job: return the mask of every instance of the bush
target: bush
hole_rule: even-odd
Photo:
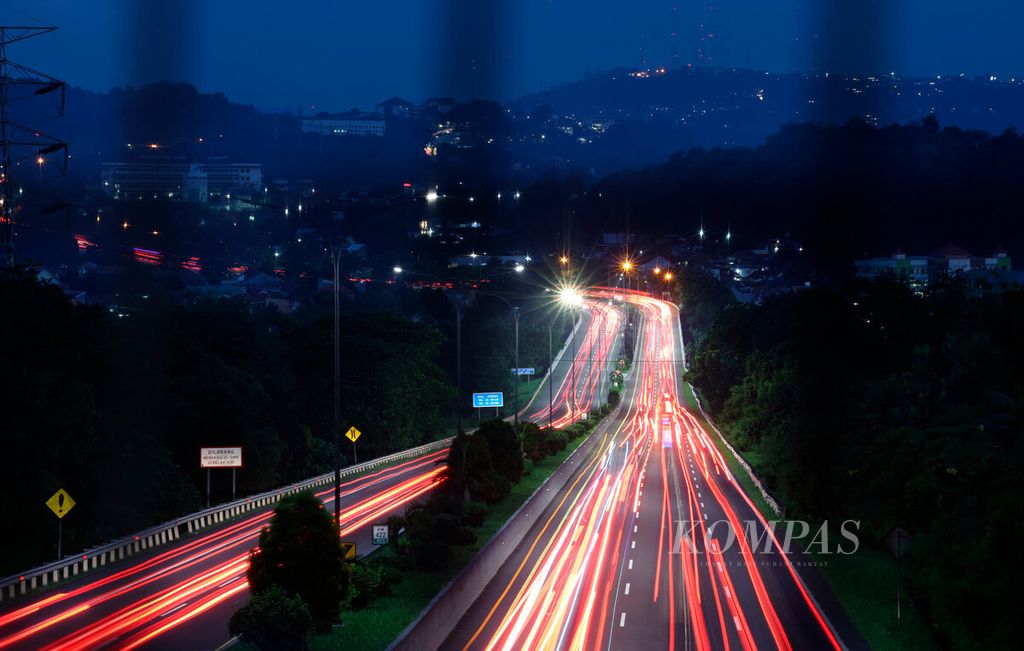
[[[359,562],[353,565],[351,582],[354,590],[350,603],[351,607],[355,609],[365,608],[378,598],[391,594],[391,585],[401,581],[401,573],[392,567],[375,564],[366,564]]]
[[[478,435],[467,437],[465,457],[465,461],[468,489],[473,500],[485,502],[491,504],[499,502],[509,494],[511,489],[511,483],[506,477],[496,471],[492,462],[492,457],[487,440]]]
[[[449,540],[450,544],[461,546],[466,546],[475,544],[477,541],[477,536],[475,531],[470,526],[459,526],[452,530],[449,536]]]
[[[255,646],[262,651],[305,651],[308,647],[307,635],[313,621],[306,605],[299,596],[289,596],[280,586],[272,585],[261,592],[252,596],[248,603],[235,613],[230,619],[229,628],[231,634],[239,636],[242,641]]]
[[[621,401],[621,395],[619,391],[613,389],[609,391],[607,398],[607,405],[614,408],[614,407],[618,406]]]
[[[298,595],[305,602],[317,631],[326,631],[337,620],[342,600],[347,596],[350,568],[344,560],[337,527],[322,503],[310,491],[287,496],[280,501],[268,526],[260,534],[258,547],[250,552],[250,565],[247,573],[252,594],[259,594],[278,585],[287,595]]]
[[[550,454],[554,455],[566,449],[568,443],[568,439],[563,432],[557,430],[553,430],[548,433],[546,441],[547,448]]]
[[[545,431],[533,423],[525,423],[522,429],[523,449],[525,456],[535,463],[540,461],[548,454],[546,442],[547,435]]]
[[[471,501],[466,503],[463,510],[463,520],[464,524],[474,527],[482,526],[489,511],[488,507],[484,503]]]
[[[523,470],[523,448],[519,437],[511,424],[503,420],[497,420],[485,421],[479,428],[473,438],[481,438],[486,441],[494,468],[498,473],[512,483],[516,483],[521,479]]]

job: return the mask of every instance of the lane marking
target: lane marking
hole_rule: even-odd
[[[625,585],[625,589],[624,593],[625,595],[629,595],[630,591],[630,588],[631,584],[627,582]]]
[[[630,559],[628,565],[628,569],[632,570],[633,568],[633,561],[634,560]]]
[[[620,620],[620,627],[624,627],[625,625],[626,614],[624,611],[621,615]]]

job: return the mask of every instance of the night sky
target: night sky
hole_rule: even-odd
[[[11,57],[93,91],[165,79],[189,81],[206,92],[221,91],[236,101],[271,109],[320,108],[337,111],[355,106],[366,109],[394,94],[417,102],[431,95],[480,96],[505,100],[595,71],[621,66],[672,65],[674,31],[679,63],[694,62],[701,21],[717,37],[712,56],[718,64],[778,71],[809,70],[892,72],[905,75],[968,74],[1021,75],[1024,71],[1024,47],[1017,31],[1024,20],[1024,4],[1016,0],[720,0],[710,19],[707,1],[633,0],[407,0],[344,2],[336,0],[273,1],[235,0],[0,0],[0,19],[9,24],[56,24],[59,33],[12,48]]]

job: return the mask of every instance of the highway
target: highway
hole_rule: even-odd
[[[638,294],[625,294],[640,320],[635,362],[627,380],[623,406],[591,435],[595,438],[587,457],[460,621],[442,647],[446,649],[759,649],[839,649],[842,644],[798,575],[791,558],[778,552],[779,540],[739,486],[710,437],[681,401],[682,342],[678,313],[675,305]],[[607,293],[592,290],[588,306],[607,304]],[[745,532],[755,534],[752,545]]]
[[[106,567],[24,599],[4,603],[0,613],[0,649],[83,649],[106,648],[131,649],[213,649],[227,641],[229,617],[248,600],[248,586],[245,577],[249,550],[257,545],[259,533],[273,515],[271,506],[154,550]],[[343,482],[341,540],[356,542],[361,556],[371,550],[371,527],[429,492],[442,478],[445,449]],[[569,422],[573,402],[569,397],[575,373],[576,417],[600,401],[602,367],[590,360],[603,358],[614,342],[619,313],[606,305],[584,308],[577,333],[575,365],[569,366],[570,351],[555,358],[553,372],[521,413],[542,409],[546,425],[548,382],[555,382],[555,425]],[[328,510],[333,512],[333,488],[317,492]]]
[[[228,639],[228,619],[248,598],[248,586],[245,577],[249,550],[256,546],[260,530],[269,522],[273,511],[269,507],[145,555],[133,556],[130,563],[116,564],[27,599],[4,605],[11,609],[0,613],[0,649],[92,649],[97,648],[214,649]],[[370,550],[370,527],[436,487],[447,450],[442,450],[352,479],[342,484],[342,540],[356,542],[361,553]],[[316,493],[333,512],[333,487]]]

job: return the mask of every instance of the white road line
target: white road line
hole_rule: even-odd
[[[625,595],[629,595],[630,591],[630,586],[631,584],[627,582],[625,585],[625,589],[624,593]]]
[[[632,549],[635,549],[636,540],[632,541],[631,546]]]
[[[739,620],[737,616],[733,616],[734,621],[737,631],[742,631],[742,628]]]
[[[638,532],[637,531],[638,525],[634,525],[634,533]]]
[[[624,611],[621,615],[620,620],[620,627],[624,627],[625,625],[626,614]]]
[[[631,558],[628,563],[628,569],[633,569],[633,561]]]

